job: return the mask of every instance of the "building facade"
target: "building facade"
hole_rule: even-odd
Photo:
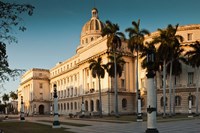
[[[19,101],[18,106],[19,104],[18,111],[20,108],[20,97],[23,96],[25,112],[34,114],[50,114],[53,110],[53,85],[57,84],[58,104],[58,108],[59,114],[67,115],[71,113],[74,114],[81,111],[81,106],[84,102],[86,112],[90,113],[92,115],[99,110],[99,98],[98,79],[92,77],[91,72],[89,69],[89,59],[96,59],[100,56],[102,59],[104,65],[109,62],[107,50],[107,37],[102,37],[101,32],[104,27],[104,23],[99,20],[98,11],[95,7],[92,11],[92,18],[83,26],[80,38],[80,44],[77,48],[74,56],[62,62],[57,63],[56,66],[49,70],[41,69],[32,69],[25,73],[22,77],[20,86],[18,90]],[[126,42],[123,42],[122,48],[123,58],[126,63],[125,63],[122,76],[117,78],[118,84],[118,106],[120,114],[128,114],[136,112],[136,85],[135,87],[136,60],[135,56],[131,54],[127,47]],[[190,91],[195,100],[196,94],[195,90],[196,86],[195,81],[197,74],[195,70],[189,66],[183,64],[183,73],[178,77],[176,77],[174,85],[176,89],[175,95],[176,107],[176,111],[185,113],[188,112],[188,97]],[[102,110],[104,115],[110,114],[114,113],[114,79],[110,77],[106,73],[104,78],[101,80],[102,102]],[[200,40],[200,24],[195,25],[188,25],[179,27],[177,34],[181,35],[185,38],[183,44],[189,44]],[[143,100],[143,107],[142,105],[143,112],[146,112],[146,74],[146,70],[142,69],[139,62],[139,86]],[[163,105],[162,104],[162,75],[160,72],[157,77],[157,102],[158,112],[162,112]],[[151,35],[146,37],[144,41],[149,41],[159,33],[154,31]],[[169,76],[167,76],[167,88],[169,88]],[[193,101],[193,112],[195,108],[195,104]],[[168,89],[167,92],[167,99],[168,97]]]

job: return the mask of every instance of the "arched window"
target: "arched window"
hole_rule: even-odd
[[[90,108],[91,112],[94,111],[94,103],[92,99],[90,102]]]
[[[96,110],[99,111],[100,109],[99,103],[100,105],[100,103],[98,99],[96,101]]]
[[[163,107],[164,103],[164,100],[162,96],[160,102],[161,107]],[[166,102],[165,106],[167,106],[167,96],[165,102]]]
[[[88,39],[86,37],[86,43],[88,43]]]
[[[91,40],[92,41],[95,39],[92,37]]]
[[[179,96],[175,96],[175,106],[181,106],[181,97]]]
[[[196,97],[193,95],[191,95],[191,100],[192,106],[195,106],[196,102]],[[188,97],[188,105],[189,103],[189,95]]]
[[[122,101],[122,107],[124,110],[127,106],[127,99],[123,98]]]

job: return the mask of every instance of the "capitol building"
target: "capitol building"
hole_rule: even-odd
[[[101,34],[105,25],[99,18],[97,9],[93,8],[91,12],[91,18],[82,28],[80,39],[80,43],[76,50],[76,54],[70,58],[62,62],[57,63],[52,69],[34,68],[29,70],[21,77],[21,81],[18,90],[18,111],[21,107],[21,95],[23,98],[25,113],[34,114],[51,114],[53,111],[53,92],[54,94],[53,85],[57,84],[58,104],[58,113],[64,115],[75,114],[81,111],[81,104],[84,103],[85,107],[85,111],[92,115],[99,111],[99,92],[98,79],[92,77],[91,71],[89,68],[89,60],[96,59],[100,56],[104,65],[109,62],[107,50],[107,37],[102,37]],[[122,76],[117,78],[118,87],[118,109],[120,114],[132,114],[136,112],[136,57],[128,50],[126,42],[123,42],[122,48],[123,58],[125,61]],[[198,73],[190,66],[183,64],[182,72],[181,75],[176,78],[175,85],[176,92],[175,95],[175,108],[177,113],[188,113],[188,102],[189,92],[192,96],[192,112],[195,112],[196,92],[196,86],[197,88],[196,80]],[[114,82],[113,78],[109,77],[108,73],[105,73],[105,77],[101,81],[102,103],[102,111],[104,115],[114,114],[115,109]],[[183,44],[190,44],[200,40],[200,24],[179,26],[177,33],[184,38]],[[142,112],[146,113],[147,102],[146,97],[147,92],[146,91],[146,70],[141,68],[141,60],[139,60],[139,88],[141,92],[142,102]],[[157,78],[157,110],[159,114],[163,112],[162,96],[163,96],[162,90],[163,88],[162,80],[162,76],[161,72]],[[167,76],[166,102],[166,108],[169,112],[169,76]],[[146,37],[145,42],[149,41],[159,33],[157,31]]]

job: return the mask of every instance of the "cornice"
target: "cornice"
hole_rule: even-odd
[[[36,77],[32,77],[30,78],[29,78],[26,80],[20,83],[20,87],[21,86],[28,82],[32,80],[44,80],[49,81],[49,78],[40,78]]]

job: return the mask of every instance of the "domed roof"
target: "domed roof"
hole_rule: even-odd
[[[95,8],[93,8],[91,14],[92,12],[92,16],[91,19],[87,22],[85,24],[82,29],[80,40],[80,46],[78,46],[77,50],[85,46],[92,41],[95,40],[101,36],[102,30],[104,26],[103,22],[100,21],[98,17],[98,10]]]

